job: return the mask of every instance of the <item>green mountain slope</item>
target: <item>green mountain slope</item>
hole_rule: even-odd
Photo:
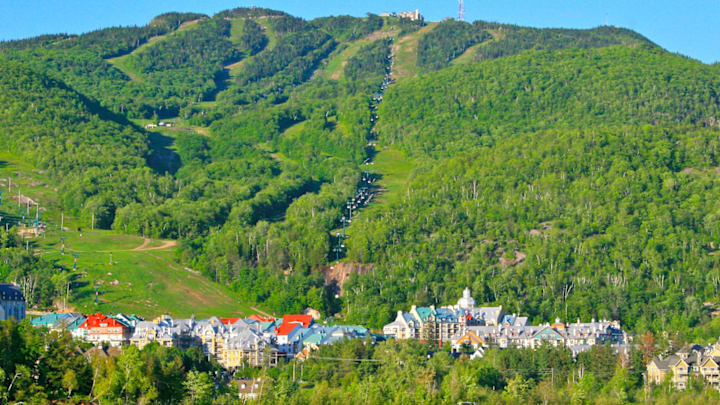
[[[380,109],[379,131],[381,140],[389,144],[397,144],[413,154],[436,154],[451,153],[489,142],[517,131],[527,131],[560,126],[584,128],[599,124],[651,124],[658,125],[681,122],[704,126],[713,124],[720,115],[718,92],[720,88],[720,78],[712,68],[692,60],[649,47],[632,48],[618,46],[595,50],[533,51],[519,55],[471,65],[454,67],[400,83],[390,88]]]
[[[686,328],[708,318],[696,302],[718,300],[713,280],[715,235],[714,174],[719,81],[717,68],[668,53],[632,31],[607,26],[588,30],[538,29],[483,22],[417,22],[389,17],[329,17],[307,21],[273,10],[240,7],[211,16],[170,14],[143,27],[112,28],[78,36],[54,35],[0,44],[0,60],[9,77],[1,81],[5,108],[1,128],[13,136],[3,140],[14,156],[45,169],[58,184],[59,204],[85,229],[92,223],[111,232],[180,240],[176,253],[181,263],[224,285],[245,303],[260,303],[273,312],[296,312],[308,307],[379,327],[394,311],[412,304],[445,304],[465,285],[472,285],[480,298],[547,320],[557,316],[616,317],[636,328]],[[338,231],[366,171],[376,174],[374,203],[353,218],[342,259],[376,265],[371,275],[353,276],[341,298],[320,270],[334,263]],[[133,124],[157,123],[161,119],[175,124],[148,133]],[[378,91],[389,86],[377,111]]]
[[[373,319],[379,325],[390,320],[394,309],[417,303],[427,305],[451,301],[466,286],[471,286],[477,300],[501,304],[509,311],[529,314],[539,320],[558,316],[568,319],[597,317],[619,319],[632,328],[683,329],[707,318],[701,303],[717,300],[718,257],[715,250],[720,230],[718,207],[713,196],[719,191],[717,130],[682,127],[610,127],[598,125],[582,130],[558,129],[508,136],[492,145],[420,168],[401,197],[374,216],[361,216],[350,230],[350,258],[378,266],[373,276],[359,276],[346,285],[347,300],[355,304],[347,314],[353,319]]]
[[[143,200],[133,190],[143,183],[142,179],[151,176],[145,159],[149,151],[146,138],[142,131],[129,124],[124,117],[116,116],[80,94],[69,88],[63,83],[14,63],[0,60],[0,100],[3,106],[0,115],[4,135],[0,140],[3,147],[26,160],[38,168],[48,171],[61,190],[61,197],[66,209],[79,214],[81,210],[89,215],[94,211],[100,224],[107,226],[112,222],[115,208],[132,201]]]

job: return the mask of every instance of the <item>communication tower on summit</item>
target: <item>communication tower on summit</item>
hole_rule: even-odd
[[[458,13],[457,20],[460,21],[465,21],[465,15],[464,0],[458,0]]]

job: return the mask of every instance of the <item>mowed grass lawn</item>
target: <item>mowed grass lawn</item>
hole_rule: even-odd
[[[229,289],[187,269],[174,260],[176,247],[173,241],[146,241],[140,237],[115,234],[109,231],[83,231],[82,238],[79,232],[50,232],[46,236],[33,241],[33,248],[38,249],[47,258],[68,269],[72,269],[74,260],[77,256],[77,266],[72,305],[78,312],[134,313],[148,318],[163,314],[181,317],[188,317],[194,314],[199,317],[249,315],[255,312],[248,306],[237,301]],[[61,237],[65,237],[65,255],[61,254]],[[94,303],[96,289],[99,293],[98,304]],[[109,264],[111,253],[113,263]]]

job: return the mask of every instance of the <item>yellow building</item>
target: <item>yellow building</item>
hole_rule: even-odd
[[[689,344],[674,354],[665,358],[657,357],[651,360],[647,367],[648,382],[656,384],[662,384],[668,379],[673,386],[679,390],[683,390],[687,388],[692,378],[701,378],[712,387],[716,389],[720,389],[720,345],[717,344],[712,346],[706,347],[694,344]]]

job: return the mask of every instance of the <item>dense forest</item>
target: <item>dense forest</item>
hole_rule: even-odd
[[[486,30],[478,29],[473,25],[458,21],[451,20],[440,24],[430,32],[421,38],[418,45],[417,58],[417,65],[425,68],[428,70],[437,70],[442,68],[448,66],[450,62],[459,56],[471,46],[493,37]]]
[[[458,151],[489,143],[515,133],[556,127],[587,128],[597,125],[620,124],[656,125],[687,123],[702,126],[713,126],[720,115],[720,77],[709,67],[684,57],[668,54],[656,48],[614,46],[595,50],[531,51],[515,56],[472,65],[457,66],[400,83],[390,88],[380,111],[379,131],[381,140],[398,146],[409,153],[417,156],[452,154]]]
[[[720,79],[719,69],[661,49],[635,32],[610,26],[586,30],[539,29],[479,21],[471,23],[448,21],[432,25],[391,17],[329,17],[308,21],[277,11],[242,7],[213,15],[168,13],[141,27],[115,27],[79,35],[52,35],[0,43],[0,126],[4,134],[0,142],[13,155],[46,172],[55,181],[63,209],[81,221],[118,232],[179,240],[177,261],[234,290],[239,300],[262,304],[272,312],[299,312],[308,307],[376,328],[410,305],[446,304],[456,300],[464,286],[471,286],[477,300],[529,314],[533,320],[616,317],[633,331],[688,330],[710,320],[706,304],[720,301],[717,247],[720,243],[715,203]],[[377,151],[400,151],[410,160],[409,180],[386,189],[383,171],[377,171],[379,202],[348,225],[348,239],[337,237],[348,210]],[[48,307],[61,292],[50,279],[52,265],[17,252],[13,261],[46,281],[31,303]],[[350,264],[371,264],[372,273],[351,276],[340,295],[321,272],[339,257]],[[178,167],[155,165],[158,137],[166,138]],[[145,131],[144,125],[170,119],[177,128]],[[13,269],[7,266],[2,279],[17,280]]]
[[[146,158],[149,153],[148,141],[143,131],[131,124],[125,117],[116,115],[100,107],[96,102],[69,88],[63,83],[15,63],[0,60],[0,102],[5,106],[0,113],[4,135],[0,139],[2,146],[50,174],[57,183],[62,202],[66,209],[75,215],[88,218],[95,213],[99,225],[109,227],[113,222],[116,209],[132,202],[150,202],[155,194],[162,195],[171,191],[173,180],[168,178],[162,179],[155,175],[146,165]]]

